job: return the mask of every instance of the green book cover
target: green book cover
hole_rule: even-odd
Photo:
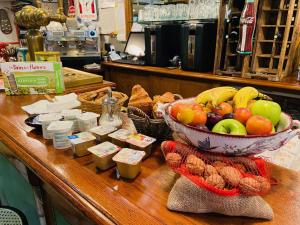
[[[1,63],[1,70],[4,75],[4,82],[5,90],[7,95],[13,95],[36,94],[46,94],[63,93],[65,88],[64,87],[64,82],[62,72],[62,67],[61,63],[55,62],[10,62],[6,63]]]

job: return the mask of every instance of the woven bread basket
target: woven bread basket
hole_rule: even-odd
[[[167,124],[166,124],[164,119],[153,119],[151,118],[141,110],[138,108],[132,106],[128,106],[127,110],[128,116],[133,122],[138,132],[155,138],[158,140],[165,140],[169,138],[172,134],[172,132]]]
[[[81,103],[80,109],[83,111],[88,112],[92,112],[96,113],[101,114],[102,110],[102,103],[103,99],[107,96],[107,92],[109,88],[109,87],[105,88],[104,88],[84,93],[78,95],[78,99]],[[121,108],[125,102],[128,98],[129,97],[125,94],[120,92],[117,92],[113,91],[112,93],[113,97],[114,97],[118,100],[117,105]]]
[[[140,133],[156,138],[156,139],[161,141],[169,139],[172,137],[172,131],[167,124],[163,118],[155,118],[153,119],[148,116],[144,111],[139,108],[132,106],[128,106],[127,110],[128,116],[133,121],[137,131]],[[175,98],[175,100],[178,99],[183,99],[183,97],[182,96],[178,94],[174,94]]]

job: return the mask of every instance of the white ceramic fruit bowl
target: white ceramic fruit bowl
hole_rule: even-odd
[[[298,135],[300,136],[300,121],[294,120],[286,113],[282,113],[280,121],[277,127],[277,132],[269,135],[237,135],[221,134],[215,133],[180,123],[171,116],[169,112],[172,105],[179,103],[193,103],[195,98],[189,98],[176,101],[170,104],[164,105],[160,110],[162,113],[166,122],[170,127],[174,131],[191,144],[195,146],[200,150],[231,155],[252,155],[261,153],[267,151],[273,151],[279,148],[292,138]]]

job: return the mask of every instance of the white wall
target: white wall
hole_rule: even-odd
[[[12,24],[13,31],[12,33],[7,35],[5,34],[0,30],[0,42],[7,42],[9,43],[14,42],[18,42],[18,38],[16,30],[16,25],[15,27],[14,21],[15,21],[13,12],[10,10],[11,6],[11,1],[5,0],[0,0],[0,8],[4,8],[7,12],[9,16],[11,24]]]
[[[100,6],[99,19],[99,24],[101,32],[101,34],[109,34],[113,32],[117,33],[118,34],[117,39],[120,41],[126,41],[126,31],[125,10],[125,0],[98,0],[99,6]],[[115,7],[107,7],[101,8],[103,7],[103,3],[111,3],[111,5],[109,6],[113,6]]]

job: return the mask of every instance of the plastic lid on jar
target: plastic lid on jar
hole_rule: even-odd
[[[121,148],[116,145],[115,145],[110,142],[104,142],[102,143],[97,145],[89,148],[87,150],[93,154],[101,158],[105,157],[114,153],[118,152]]]
[[[73,121],[53,121],[55,122],[51,122],[47,129],[49,131],[58,131],[71,130],[73,125]]]
[[[67,110],[63,110],[61,113],[62,116],[65,117],[74,117],[78,116],[82,114],[82,110],[78,109],[71,109]]]
[[[38,121],[43,122],[52,121],[56,121],[62,119],[62,115],[58,113],[51,113],[47,114],[42,114],[38,116]]]
[[[150,145],[156,141],[157,140],[153,138],[142,134],[135,134],[131,135],[127,141],[127,143],[134,145],[141,148],[145,148]]]
[[[88,120],[97,118],[101,115],[91,112],[85,112],[87,113],[82,113],[82,114],[77,116],[77,119],[82,120]]]
[[[96,137],[90,133],[88,132],[80,132],[82,133],[73,134],[75,135],[68,136],[68,140],[69,139],[71,143],[75,145],[80,144],[91,141],[96,140]]]
[[[113,157],[113,161],[114,161],[118,162],[132,165],[136,165],[142,160],[146,153],[144,151],[140,151],[127,148],[124,148]]]
[[[115,132],[108,135],[109,137],[123,141],[126,141],[130,136],[131,134],[132,136],[132,132],[128,130],[124,129],[120,129]]]
[[[90,132],[95,133],[93,134],[102,135],[100,136],[105,135],[111,133],[117,130],[117,128],[112,126],[106,125],[100,125],[102,126],[95,127],[90,130]]]

